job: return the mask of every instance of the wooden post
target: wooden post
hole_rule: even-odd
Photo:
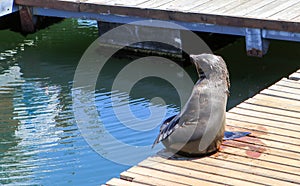
[[[262,38],[262,33],[261,29],[257,28],[247,28],[245,29],[246,35],[246,46],[247,54],[248,56],[261,57],[267,53],[269,45],[269,40]]]
[[[20,16],[21,26],[21,31],[25,33],[31,33],[35,32],[36,28],[35,27],[34,18],[32,13],[32,9],[28,7],[22,7],[19,12]]]

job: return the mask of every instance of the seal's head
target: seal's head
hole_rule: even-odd
[[[203,72],[205,77],[209,79],[218,78],[224,79],[227,83],[228,89],[230,85],[229,79],[229,75],[226,64],[223,59],[222,57],[211,54],[202,54],[198,55],[191,55],[190,58],[191,62],[195,65],[199,76],[200,78],[201,72]]]

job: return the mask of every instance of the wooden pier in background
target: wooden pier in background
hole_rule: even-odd
[[[230,0],[226,1],[222,0],[192,0],[188,1],[184,0],[107,0],[14,0],[14,6],[13,11],[20,11],[22,14],[21,19],[22,27],[26,30],[33,31],[34,19],[30,16],[42,16],[66,18],[72,18],[93,19],[102,22],[123,24],[141,20],[147,20],[151,19],[169,21],[173,22],[185,27],[190,30],[211,33],[215,33],[241,36],[245,36],[247,54],[254,56],[261,56],[267,51],[269,44],[269,40],[273,39],[300,42],[300,0]],[[167,26],[162,23],[161,27]]]
[[[234,131],[248,131],[252,133],[251,135],[230,141],[224,141],[219,152],[208,157],[185,160],[175,160],[165,159],[157,155],[147,159],[135,166],[122,173],[119,178],[114,178],[108,181],[106,185],[134,186],[143,185],[231,185],[300,185],[300,70],[287,77],[282,79],[273,85],[251,98],[238,105],[227,112],[227,130]]]

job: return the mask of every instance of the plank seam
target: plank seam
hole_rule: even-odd
[[[168,174],[179,175],[187,178],[196,179],[204,181],[206,181],[218,184],[223,184],[225,183],[214,181],[215,180],[210,180],[197,177],[184,175],[185,174],[180,174],[175,172],[171,172],[163,170],[161,170],[157,168],[149,167],[141,165],[138,165],[138,167],[142,167],[147,169],[151,169],[151,170],[163,172]],[[129,171],[130,173],[130,170]]]
[[[289,116],[287,116],[283,114],[273,113],[266,111],[258,110],[260,111],[250,108],[246,108],[242,106],[238,105],[234,108],[236,108],[244,110],[254,111],[256,112],[268,114],[278,116],[284,117],[288,118],[299,119],[299,124],[300,122],[300,121],[299,117]],[[295,123],[295,125],[298,125],[298,123]],[[296,111],[295,115],[297,113]]]
[[[299,126],[297,125],[299,125],[298,123],[288,122],[290,121],[285,121],[274,119],[264,117],[260,116],[254,116],[250,114],[240,113],[239,113],[235,111],[230,111],[230,113],[233,113],[239,115],[251,117],[258,118],[271,121],[284,123],[292,126],[293,125]]]
[[[300,137],[293,136],[287,135],[282,134],[268,131],[268,132],[261,130],[256,129],[252,129],[245,127],[238,126],[230,124],[226,124],[226,126],[229,126],[233,128],[238,128],[242,129],[246,131],[249,130],[247,131],[252,131],[266,133],[280,136],[285,137],[293,138],[294,139],[299,139],[300,141]],[[249,136],[253,136],[255,135],[251,135]],[[254,136],[258,138],[260,137]],[[268,138],[267,140],[269,140]]]
[[[217,160],[227,162],[238,164],[244,165],[246,166],[250,166],[252,167],[264,169],[276,172],[279,172],[284,174],[288,174],[288,175],[292,174],[296,176],[298,176],[300,175],[288,172],[282,171],[283,170],[274,169],[262,166],[254,165],[253,164],[249,165],[249,164],[238,161],[236,161],[225,159],[227,160],[223,159],[219,159],[211,157],[207,157],[214,160]],[[219,152],[223,154],[225,152]],[[234,156],[238,156],[240,155],[236,155]]]
[[[247,182],[263,185],[263,184],[258,182],[252,181],[249,180],[236,177],[234,177],[227,175],[215,173],[210,172],[196,169],[190,168],[188,170],[198,171],[203,173],[211,175],[215,175],[224,177],[232,179],[234,179]],[[163,164],[169,165],[170,166],[174,166],[182,169],[186,169],[188,168],[183,166],[170,164],[169,163],[161,162]],[[188,177],[199,179],[199,177],[190,176]],[[158,170],[160,169],[155,169],[157,170]],[[154,162],[156,162],[155,160]],[[154,169],[156,168],[152,168]],[[178,174],[177,172],[176,174]]]

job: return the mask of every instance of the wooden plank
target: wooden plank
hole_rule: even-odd
[[[126,181],[121,179],[113,178],[107,182],[106,185],[111,186],[143,186],[146,184],[142,184]]]
[[[278,156],[289,159],[292,159],[298,161],[300,160],[299,156],[299,152],[295,152],[287,151],[286,149],[282,149],[274,147],[275,146],[270,146],[267,144],[263,143],[259,138],[255,139],[255,137],[252,137],[251,141],[249,140],[247,140],[251,142],[238,141],[242,139],[236,140],[231,140],[225,141],[223,142],[223,146],[232,146],[230,147],[238,148],[245,151],[243,152],[245,152],[249,151],[249,157],[255,152],[259,153],[253,155],[257,155],[253,157],[259,157],[258,155],[263,155],[262,154],[262,153],[267,154]],[[267,141],[269,140],[265,140],[263,141]],[[225,148],[223,147],[220,149]],[[255,141],[255,145],[254,143]]]
[[[289,76],[289,79],[298,81],[299,79],[300,81],[300,73],[296,72],[292,74]]]
[[[298,169],[287,170],[286,167],[276,163],[262,160],[258,158],[253,158],[250,156],[243,154],[234,154],[227,152],[220,152],[215,156],[211,156],[209,157],[210,159],[219,160],[237,163],[237,164],[248,165],[252,167],[257,167],[265,169],[288,174],[291,176],[299,176],[299,172]],[[206,158],[202,160],[202,161],[206,161]]]
[[[227,128],[230,131],[237,131],[250,132],[252,133],[248,136],[254,137],[257,139],[261,139],[270,140],[286,144],[296,145],[300,146],[300,136],[294,137],[296,138],[292,138],[289,136],[285,135],[275,134],[271,132],[267,131],[258,131],[251,129],[249,129],[238,127],[228,125]]]
[[[126,172],[130,172],[132,173],[146,175],[150,175],[156,178],[160,179],[164,179],[171,180],[169,181],[175,180],[180,183],[191,185],[207,185],[211,186],[216,185],[224,185],[221,181],[217,180],[219,181],[210,180],[205,176],[207,175],[203,174],[196,178],[188,175],[181,174],[180,170],[179,173],[176,168],[175,166],[174,170],[174,172],[172,168],[170,169],[165,169],[164,167],[157,169],[155,169],[151,167],[145,167],[135,166],[126,171]],[[146,161],[145,159],[143,162]],[[169,171],[172,170],[171,172]]]
[[[294,18],[290,21],[296,22],[300,22],[300,16]]]
[[[276,83],[276,85],[286,87],[295,89],[300,90],[300,81],[297,81],[289,79],[284,79],[286,80],[283,80],[279,82]]]
[[[232,112],[228,112],[226,115],[228,119],[230,119],[242,121],[248,121],[252,123],[255,123],[263,127],[268,126],[291,131],[299,132],[299,127],[296,126],[298,125],[291,125],[288,123],[284,123],[280,121],[274,120],[268,118],[262,117],[255,117],[255,115],[248,114],[244,114]],[[298,128],[293,128],[296,127]]]
[[[138,8],[147,9],[154,8],[154,9],[161,6],[166,4],[172,1],[173,0],[150,0],[145,2],[144,2],[137,5]]]
[[[281,172],[275,169],[267,168],[260,165],[259,164],[256,166],[252,164],[243,164],[243,160],[245,160],[241,157],[236,157],[237,159],[241,159],[236,162],[228,161],[217,158],[206,158],[193,160],[191,161],[196,162],[200,164],[207,164],[213,166],[217,166],[235,170],[241,172],[248,174],[248,177],[252,177],[252,175],[256,175],[260,177],[257,178],[266,177],[266,184],[271,184],[272,181],[275,185],[280,183],[276,181],[279,180],[286,182],[300,183],[300,176],[298,175],[293,175],[292,177],[290,173]],[[249,162],[249,158],[248,161],[246,162]],[[256,178],[258,177],[253,177]]]
[[[284,10],[277,13],[266,18],[268,18],[268,19],[285,20],[290,20],[298,16],[300,16],[300,2],[298,2],[298,3],[285,9]]]
[[[283,93],[281,92],[268,89],[266,89],[260,92],[260,94],[263,94],[273,96],[282,98],[289,99],[293,101],[300,101],[300,97],[294,94],[288,93],[284,92],[286,93]]]
[[[264,19],[281,11],[296,4],[297,2],[298,1],[290,0],[279,0],[271,2],[270,3],[260,8],[246,14],[245,16],[250,17],[261,19]]]
[[[281,101],[282,103],[283,104],[288,105],[293,107],[297,107],[296,108],[300,106],[300,103],[299,102],[288,98],[274,95],[266,94],[258,94],[254,96],[253,99],[266,100],[266,101],[275,102]]]
[[[196,7],[206,3],[207,2],[211,0],[196,0],[188,1],[176,0],[169,2],[169,3],[159,7],[159,9],[163,9],[177,11],[181,11],[186,12],[184,11],[192,10]]]
[[[202,159],[198,160],[197,162],[188,160],[186,161],[169,160],[165,161],[161,161],[160,159],[153,158],[147,160],[147,162],[143,161],[142,165],[148,166],[146,165],[152,162],[151,167],[157,168],[164,167],[169,168],[174,167],[178,168],[182,170],[182,172],[186,172],[193,175],[193,171],[199,171],[207,172],[209,177],[209,173],[215,175],[210,178],[215,180],[214,176],[219,175],[224,177],[222,178],[226,181],[226,178],[230,178],[232,180],[231,184],[236,185],[240,179],[245,184],[265,184],[270,185],[283,184],[292,185],[286,180],[281,180],[267,176],[255,174],[252,170],[243,169],[240,167],[233,168],[231,163],[227,164],[226,166],[214,163],[212,164],[205,163],[201,163]],[[229,182],[226,184],[230,184]]]
[[[280,21],[266,20],[261,20],[244,17],[235,17],[231,15],[230,16],[207,14],[201,13],[185,12],[178,10],[179,11],[166,10],[132,7],[112,6],[100,4],[93,3],[89,3],[89,0],[84,3],[80,3],[80,11],[84,12],[103,13],[115,14],[129,16],[136,16],[141,17],[158,19],[165,20],[172,20],[190,22],[208,23],[215,24],[230,26],[249,27],[255,27],[262,26],[266,29],[278,30],[282,30],[294,32],[300,32],[300,22],[297,23],[293,22]]]
[[[236,7],[239,7],[243,5],[248,2],[250,1],[248,0],[244,0],[236,1],[236,0],[232,2],[221,7],[218,7],[220,8],[214,10],[214,13],[217,14],[221,15],[225,13],[223,12],[226,12]]]
[[[45,0],[41,1],[37,0],[14,0],[14,3],[18,5],[22,5],[38,7],[47,8],[51,8],[61,10],[74,11],[78,12],[79,10],[79,8],[80,0]]]
[[[149,1],[150,0],[136,0],[132,1],[124,0],[116,0],[112,1],[110,0],[106,0],[103,4],[111,5],[120,6],[135,6],[142,3]],[[99,0],[95,0],[93,1],[99,3]],[[85,1],[81,3],[87,2]]]
[[[251,110],[241,109],[237,107],[236,107],[232,109],[228,112],[235,113],[242,115],[252,116],[255,121],[255,118],[262,118],[268,120],[276,121],[287,124],[286,126],[289,126],[295,130],[299,130],[300,132],[300,119],[287,117],[286,116],[274,115],[276,114],[267,113]]]
[[[280,128],[278,128],[271,126],[265,126],[267,125],[261,126],[261,125],[254,122],[248,121],[244,121],[236,120],[229,118],[227,118],[226,125],[227,128],[234,131],[238,131],[251,132],[256,136],[264,136],[265,139],[267,135],[269,137],[267,134],[274,134],[283,136],[287,136],[291,138],[299,139],[299,132],[297,131],[293,131]],[[271,137],[269,138],[274,140],[273,137]]]
[[[300,89],[300,82],[298,81],[293,80],[284,78],[283,79],[276,83],[276,85],[278,85],[292,88],[299,89]]]
[[[297,94],[294,96],[300,95],[300,89],[291,88],[278,85],[275,85],[277,84],[271,86],[267,89],[277,91],[284,92],[292,94]]]
[[[254,137],[247,137],[249,136],[241,138],[236,139],[236,141],[239,141],[251,144],[259,144],[269,148],[274,148],[285,151],[299,153],[299,145],[296,145],[288,144],[276,141],[268,140],[262,138],[258,139],[252,138]],[[274,152],[270,151],[270,155],[271,154]],[[279,155],[280,157],[280,154],[273,154],[275,155]],[[298,163],[299,165],[299,162]]]
[[[265,1],[257,0],[250,0],[252,1],[247,1],[247,2],[229,10],[224,11],[225,16],[226,15],[230,15],[240,17],[244,16],[249,13],[256,10],[261,8],[272,2],[277,1],[275,0],[263,0]]]
[[[247,144],[240,145],[245,148],[254,149],[253,151],[257,151],[255,153],[247,150],[244,152],[249,152],[248,156],[258,157],[263,153],[270,154],[268,155],[283,157],[283,159],[287,157],[281,153],[288,153],[292,155],[294,153],[299,153],[299,145],[292,145],[283,143],[276,141],[268,140],[260,138],[249,137],[246,137],[242,138],[236,139],[236,141],[242,142]],[[295,160],[296,163],[297,161],[299,166],[299,160],[296,158],[288,158]],[[227,142],[223,144],[229,143],[231,143],[226,141]]]
[[[207,163],[213,165],[217,165],[225,167],[229,167],[236,170],[243,171],[249,173],[249,175],[253,174],[258,175],[274,178],[278,178],[278,179],[290,181],[299,182],[300,176],[284,172],[283,173],[281,169],[273,169],[272,167],[272,163],[271,165],[266,162],[260,161],[256,159],[251,159],[243,157],[235,156],[233,156],[228,157],[228,156],[228,154],[223,153],[225,154],[220,155],[217,157],[212,157],[200,159],[192,160],[193,161],[201,163]],[[251,161],[251,164],[247,164],[244,162],[248,162]],[[228,158],[227,159],[223,158],[227,156]],[[267,168],[270,167],[272,168]]]
[[[196,7],[190,10],[190,11],[195,12],[202,13],[215,14],[214,10],[218,9],[232,3],[236,1],[237,0],[231,0],[225,1],[219,0],[215,0],[213,1],[209,1],[206,3]]]
[[[243,176],[247,176],[236,171],[228,170],[226,170],[226,175],[222,170],[215,168],[211,166],[204,165],[196,167],[192,166],[193,165],[188,164],[188,161],[178,161],[178,163],[168,164],[168,162],[172,160],[164,161],[151,161],[151,159],[147,159],[140,163],[139,166],[143,167],[147,167],[153,169],[172,172],[176,174],[179,174],[184,175],[188,177],[199,178],[204,178],[212,181],[215,180],[224,184],[235,185],[246,184],[261,185],[260,183],[255,180],[247,179]],[[187,182],[189,184],[194,185],[196,184]],[[183,164],[185,164],[185,166],[179,166]],[[198,185],[201,183],[197,183],[196,185]]]
[[[151,175],[144,175],[131,172],[126,171],[126,172],[121,173],[120,177],[123,179],[127,180],[131,180],[133,182],[142,183],[152,185],[164,185],[169,186],[167,185],[178,186],[186,186],[189,184],[179,183],[175,181],[178,179],[172,181],[159,178],[157,178]]]
[[[290,105],[288,105],[283,102],[275,102],[271,100],[265,100],[259,99],[251,98],[245,101],[245,102],[250,104],[263,106],[266,107],[275,108],[281,110],[285,110],[293,112],[298,112],[298,111],[300,108],[300,106]],[[262,96],[264,96],[263,94]],[[258,96],[257,98],[259,98]]]
[[[237,148],[230,145],[231,144],[235,142],[229,140],[224,142],[224,146],[221,150],[221,152],[233,154],[254,159],[258,159],[264,161],[273,163],[277,165],[277,167],[281,167],[282,168],[278,170],[285,170],[285,171],[290,173],[299,175],[300,173],[300,161],[298,160],[287,158],[281,156],[275,155],[272,154],[272,150],[268,149],[270,148],[265,148],[265,149],[255,145],[254,143],[254,146],[250,146],[250,148],[245,145],[243,145]],[[249,138],[251,138],[252,137],[244,137],[239,139],[236,141],[245,142],[253,140]],[[240,150],[243,149],[245,150]]]
[[[247,103],[249,102],[245,102],[238,105],[236,106],[239,108],[249,109],[258,111],[262,112],[271,113],[282,116],[290,117],[293,118],[300,119],[300,112],[295,111],[291,111],[282,109],[273,108],[265,106],[259,105],[255,105]]]

